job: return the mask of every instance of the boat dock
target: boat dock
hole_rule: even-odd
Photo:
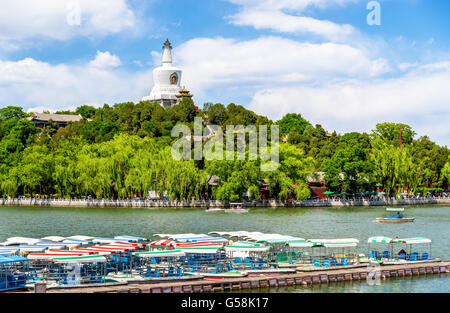
[[[378,271],[381,279],[387,279],[391,277],[417,277],[428,275],[444,274],[449,273],[450,265],[450,261],[443,261],[441,262],[420,263],[412,264],[381,266],[377,268],[371,267],[365,267],[341,269],[333,269],[304,272],[298,272],[294,274],[262,275],[249,276],[238,278],[216,279],[206,279],[180,282],[164,283],[140,284],[73,288],[51,289],[45,291],[48,293],[179,293],[224,292],[234,290],[244,290],[301,285],[324,284],[335,282],[352,281],[357,281],[367,279],[368,275]]]

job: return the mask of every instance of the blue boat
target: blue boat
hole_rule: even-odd
[[[386,208],[387,213],[388,212],[396,212],[396,214],[392,215],[388,215],[385,217],[380,217],[376,218],[375,222],[389,223],[393,223],[414,222],[415,218],[409,218],[405,217],[403,213],[405,209],[403,208]]]
[[[26,258],[18,256],[10,256],[8,257],[0,256],[0,292],[6,291],[10,290],[21,289],[25,288],[26,282],[26,277],[24,269],[24,263],[29,261]]]

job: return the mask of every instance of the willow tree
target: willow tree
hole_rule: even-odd
[[[307,177],[313,173],[314,169],[314,159],[305,155],[303,150],[291,144],[286,143],[280,145],[279,167],[276,170],[264,173],[264,177],[268,179],[269,183],[269,189],[272,194],[278,194],[279,199],[287,199],[293,194],[297,200],[303,200],[310,197],[310,191],[306,181]]]
[[[422,173],[422,169],[421,164],[415,163],[409,147],[405,146],[401,148],[389,144],[381,140],[375,140],[373,144],[374,146],[372,150],[371,157],[375,165],[374,171],[374,175],[378,184],[383,187],[385,191],[388,195],[395,191],[398,196],[405,188],[413,192],[414,192],[420,184],[420,180]]]
[[[447,182],[450,182],[450,155],[448,161],[449,162],[447,162],[442,170],[442,174],[444,178]]]

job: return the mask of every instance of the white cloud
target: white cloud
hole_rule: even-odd
[[[344,5],[350,2],[358,2],[358,0],[278,0],[230,0],[230,2],[241,5],[243,8],[239,13],[228,17],[233,24],[240,26],[252,26],[256,29],[270,29],[282,33],[301,34],[310,33],[316,35],[322,36],[331,41],[343,41],[356,32],[356,29],[350,25],[339,25],[330,21],[317,19],[305,16],[300,16],[285,12],[285,10],[301,14],[308,7],[313,6],[323,9],[330,6],[337,5]]]
[[[127,101],[139,101],[142,97],[150,92],[152,85],[152,78],[151,71],[131,72],[119,68],[109,67],[94,67],[91,63],[99,60],[98,55],[95,60],[81,65],[72,65],[60,64],[54,65],[29,58],[18,61],[0,61],[0,102],[1,106],[12,105],[22,106],[26,110],[31,108],[44,109],[54,111],[77,107],[84,104],[101,105],[105,103],[111,104]],[[114,56],[105,58],[114,61]],[[102,55],[111,55],[106,52]]]
[[[301,11],[305,10],[309,6],[314,6],[323,9],[327,7],[339,5],[340,6],[346,5],[348,3],[356,3],[362,0],[228,0],[232,3],[238,4],[243,6],[250,7],[257,9],[261,9],[280,10],[284,9],[297,11]]]
[[[253,26],[256,30],[265,29],[270,29],[282,33],[291,33],[295,34],[310,33],[324,37],[329,40],[334,41],[343,41],[355,32],[355,29],[350,25],[339,25],[330,21],[314,19],[310,17],[289,15],[280,11],[273,11],[265,10],[257,11],[250,9],[248,10],[244,10],[230,18],[233,24],[240,26]]]
[[[444,62],[420,67],[404,76],[399,78],[383,79],[374,79],[365,81],[343,80],[314,87],[300,85],[289,87],[277,87],[260,91],[256,93],[251,102],[249,108],[276,120],[291,112],[300,113],[306,118],[314,123],[322,124],[326,129],[342,132],[359,131],[372,131],[377,123],[388,121],[408,123],[418,132],[419,136],[428,135],[434,140],[441,144],[450,146],[450,89],[442,87],[450,85],[450,67],[448,62]]]
[[[183,79],[192,89],[196,91],[225,86],[248,86],[247,90],[255,88],[303,83],[308,84],[318,83],[330,80],[336,77],[359,78],[363,79],[378,76],[390,70],[388,62],[382,59],[371,59],[362,51],[348,45],[333,43],[311,44],[278,37],[262,37],[254,40],[244,41],[222,38],[199,38],[191,40],[174,49],[175,64],[184,70]]]
[[[118,56],[114,55],[113,55],[108,51],[104,52],[98,51],[95,59],[90,62],[89,61],[89,66],[100,69],[111,68],[117,67],[121,65],[121,62]]]
[[[0,39],[16,43],[32,38],[47,38],[61,40],[69,39],[75,36],[89,36],[106,35],[120,32],[124,30],[132,28],[136,23],[136,19],[135,15],[128,5],[127,0],[99,0],[95,1],[85,0],[16,0],[12,1],[3,1],[1,5],[0,16]]]

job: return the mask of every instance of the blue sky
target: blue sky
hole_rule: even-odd
[[[369,26],[366,21],[368,0],[135,0],[99,0],[94,2],[86,0],[18,0],[1,6],[0,13],[0,106],[19,105],[30,111],[72,109],[83,104],[100,105],[126,101],[138,101],[149,94],[152,87],[152,69],[160,63],[161,48],[166,36],[172,41],[175,65],[183,69],[182,84],[194,93],[196,102],[201,106],[205,102],[237,103],[275,120],[290,112],[300,113],[312,122],[342,133],[350,131],[371,131],[379,121],[408,122],[420,135],[427,135],[442,145],[450,145],[450,92],[447,87],[450,82],[450,21],[448,17],[450,2],[443,0],[379,0],[381,11],[381,26]],[[78,8],[80,25],[68,25],[68,19]]]

